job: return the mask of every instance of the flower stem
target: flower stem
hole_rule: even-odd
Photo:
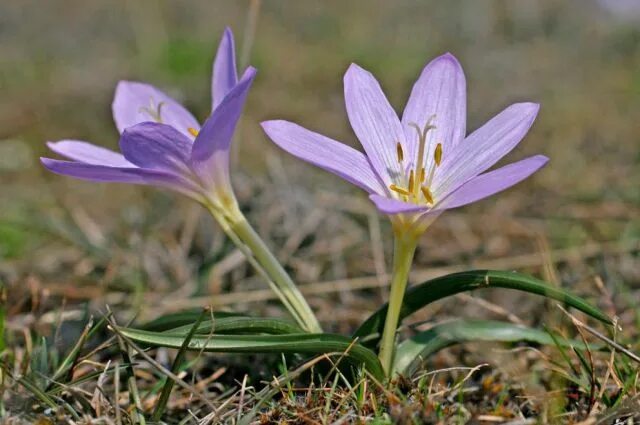
[[[220,224],[225,232],[245,255],[250,263],[269,283],[271,287],[301,327],[311,333],[321,333],[322,329],[315,315],[300,291],[288,274],[260,237],[251,226],[244,215],[236,208],[232,213],[225,210],[226,214],[212,206],[205,205],[209,211]]]
[[[399,317],[410,271],[417,242],[415,238],[409,236],[396,234],[394,241],[393,268],[388,307],[380,347],[379,358],[388,377],[391,377],[392,368],[395,349],[395,340]]]

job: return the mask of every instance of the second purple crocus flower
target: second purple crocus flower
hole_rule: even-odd
[[[51,150],[71,161],[42,158],[43,165],[52,172],[91,181],[142,184],[164,187],[183,193],[201,202],[223,203],[228,204],[233,203],[229,174],[229,154],[233,133],[241,115],[247,94],[256,74],[255,68],[249,66],[238,81],[237,75],[232,31],[227,28],[220,43],[213,68],[212,89],[212,113],[202,126],[186,108],[159,89],[145,83],[122,81],[117,86],[112,107],[115,124],[121,134],[119,145],[122,154],[83,141],[69,140],[47,143]]]
[[[124,81],[118,84],[112,106],[115,123],[120,133],[120,153],[82,141],[68,140],[48,143],[49,149],[69,160],[41,158],[43,165],[52,172],[85,180],[100,182],[114,182],[149,185],[170,189],[191,197],[206,207],[255,268],[268,282],[285,306],[303,328],[312,332],[320,332],[321,328],[313,312],[295,284],[241,212],[232,189],[229,172],[230,149],[234,132],[241,115],[247,94],[256,74],[254,67],[248,67],[238,80],[233,34],[230,29],[226,29],[218,48],[213,67],[212,90],[212,114],[201,126],[190,112],[162,91],[148,84]]]

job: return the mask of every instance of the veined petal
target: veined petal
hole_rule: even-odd
[[[47,146],[54,152],[60,155],[73,160],[90,164],[103,165],[119,167],[135,167],[135,165],[125,159],[123,155],[119,153],[87,142],[75,140],[64,140],[56,142],[47,142]]]
[[[386,194],[387,190],[383,186],[374,170],[364,154],[344,144],[314,132],[308,130],[296,124],[281,120],[266,121],[261,124],[268,136],[280,147],[291,154],[314,165],[333,173],[370,193]]]
[[[508,107],[477,130],[471,134],[456,147],[455,151],[443,156],[443,162],[435,174],[433,186],[435,199],[441,199],[452,192],[464,183],[483,172],[492,166],[513,149],[524,137],[533,123],[539,109],[539,105],[534,103],[518,103]]]
[[[404,143],[404,132],[397,114],[389,103],[380,86],[372,74],[353,63],[347,71],[344,77],[344,86],[345,102],[349,120],[354,131],[374,168],[386,187],[393,182],[393,177],[403,173],[402,167],[398,160],[396,146],[398,142]]]
[[[247,94],[256,74],[256,68],[248,67],[238,84],[232,88],[213,112],[212,116],[205,122],[202,129],[196,138],[191,155],[191,165],[201,179],[209,184],[229,184],[229,177],[228,172],[230,147],[235,129],[241,115]]]
[[[198,122],[188,110],[165,93],[149,84],[127,81],[120,81],[116,88],[112,109],[114,120],[119,131],[121,133],[127,128],[142,122],[155,122],[170,125],[186,135],[190,139],[194,139],[189,129],[199,130],[200,126]]]
[[[508,188],[516,184],[525,179],[545,165],[549,159],[542,155],[536,155],[489,172],[480,175],[468,181],[441,202],[435,209],[441,210],[459,207],[474,202],[492,195]]]
[[[64,161],[46,158],[41,158],[41,162],[48,170],[58,174],[73,177],[84,180],[98,182],[114,182],[135,184],[152,185],[171,189],[193,197],[197,197],[198,188],[190,181],[180,176],[161,170],[153,170],[134,167],[114,167],[77,162]]]
[[[412,213],[423,213],[429,211],[428,207],[424,205],[419,205],[402,201],[392,198],[375,194],[369,196],[380,212],[387,214]]]
[[[132,163],[142,168],[171,171],[181,174],[189,174],[188,164],[192,143],[185,135],[169,125],[150,122],[144,122],[128,128],[123,132],[120,141],[120,148],[126,159]]]
[[[427,144],[428,150],[424,159],[427,170],[433,162],[433,150],[437,143],[442,143],[443,150],[447,154],[453,150],[465,137],[466,125],[466,85],[464,73],[458,60],[449,52],[433,60],[426,65],[413,87],[402,117],[402,123],[404,127],[407,141],[407,150],[410,159],[414,159],[417,154],[418,136],[416,129],[409,124],[414,123],[423,130],[433,116],[432,124],[436,127],[427,133]]]
[[[232,88],[236,85],[238,80],[235,53],[235,46],[233,34],[228,26],[224,32],[217,51],[213,65],[212,88],[212,110],[214,110],[222,101]]]

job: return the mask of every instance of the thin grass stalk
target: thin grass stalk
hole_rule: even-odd
[[[127,385],[129,389],[130,400],[133,405],[135,410],[131,418],[133,423],[136,423],[141,425],[145,425],[146,421],[143,413],[142,404],[136,382],[135,373],[133,369],[133,365],[129,349],[122,338],[118,336],[118,342],[123,360],[126,366],[125,369]]]
[[[177,374],[185,356],[191,340],[206,315],[210,312],[210,308],[204,308],[200,315],[185,338],[183,343],[174,360],[171,370],[172,373]],[[152,421],[155,422],[159,421],[165,409],[175,382],[167,376],[166,380],[152,416]]]
[[[79,355],[87,340],[93,325],[93,317],[91,317],[87,323],[79,339],[60,365],[50,380],[52,384],[63,378],[63,382],[68,382],[71,378],[72,372],[78,361]]]

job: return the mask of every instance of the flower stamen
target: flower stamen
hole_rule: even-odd
[[[404,154],[402,146],[400,142],[397,142],[396,147],[397,159],[399,163],[402,163],[404,158]]]
[[[187,130],[193,137],[197,137],[199,133],[199,130],[195,129],[196,128],[189,127]]]
[[[428,179],[428,185],[431,185],[436,169],[440,166],[442,159],[443,152],[442,143],[438,143],[434,152],[434,163],[430,168]]]
[[[438,143],[434,152],[434,160],[436,164],[436,166],[439,166],[441,164],[443,151],[442,148],[442,143]]]
[[[408,185],[408,189],[409,193],[414,193],[415,175],[413,170],[411,170],[410,173]]]
[[[389,187],[391,190],[401,195],[405,196],[409,196],[411,193],[405,189],[394,184],[391,184]]]
[[[434,199],[429,187],[425,186],[421,186],[421,191],[428,204],[434,204]]]

